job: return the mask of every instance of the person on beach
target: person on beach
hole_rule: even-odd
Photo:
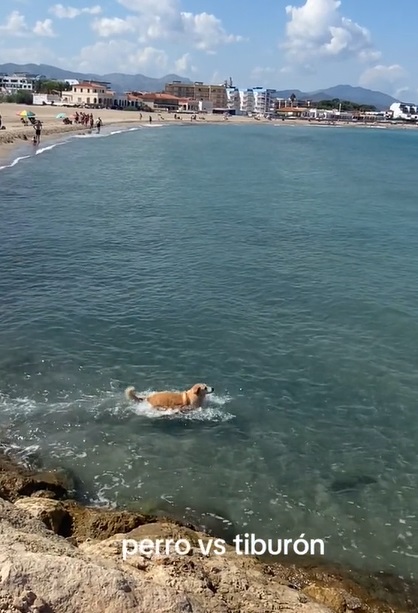
[[[2,126],[2,117],[0,114],[0,130]]]
[[[41,139],[42,124],[40,120],[37,120],[37,121],[34,126],[35,131],[36,143],[37,144],[39,144]]]
[[[99,134],[101,129],[102,123],[102,121],[100,117],[99,117],[96,123],[97,131]]]

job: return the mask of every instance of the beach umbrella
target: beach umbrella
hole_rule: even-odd
[[[56,117],[56,119],[66,119],[67,117],[68,116],[64,113],[59,113]]]
[[[29,118],[30,117],[35,117],[35,113],[34,112],[25,110],[18,113],[17,114],[18,116],[23,117]]]

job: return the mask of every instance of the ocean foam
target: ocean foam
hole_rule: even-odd
[[[106,413],[116,416],[126,414],[127,409],[138,415],[152,419],[175,419],[199,421],[211,421],[216,422],[229,421],[236,416],[222,409],[231,401],[230,395],[219,395],[213,394],[208,397],[203,408],[184,413],[175,410],[157,411],[150,406],[146,401],[139,403],[127,403],[122,393],[112,387],[112,391],[104,391],[102,395],[91,395],[80,392],[80,397],[60,400],[56,402],[36,401],[27,397],[12,398],[0,393],[0,410],[2,414],[11,416],[20,415],[25,417],[38,412],[45,414],[50,413],[54,415],[61,413],[66,413],[76,408],[97,418]],[[155,392],[155,390],[148,390],[137,393],[145,397]]]
[[[65,144],[65,140],[64,142],[58,142],[42,148],[36,150],[35,155],[39,155],[47,151],[48,151],[52,150],[58,146]]]
[[[30,157],[32,157],[29,155],[24,155],[26,156],[22,156],[15,159],[9,164],[8,165],[0,166],[0,171],[5,169],[14,167],[17,164],[21,161]]]

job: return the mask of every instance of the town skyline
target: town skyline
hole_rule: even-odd
[[[283,83],[308,91],[325,89],[337,83],[344,83],[384,92],[397,98],[416,99],[418,95],[418,80],[413,71],[412,59],[414,55],[412,30],[418,8],[412,5],[406,13],[397,13],[373,0],[363,6],[353,0],[302,0],[287,6],[277,0],[266,0],[261,11],[253,5],[236,10],[227,3],[221,5],[211,0],[162,0],[157,5],[149,0],[106,0],[95,2],[75,0],[69,6],[44,0],[41,7],[28,0],[14,0],[0,7],[0,62],[57,64],[75,72],[141,74],[164,75],[174,73],[195,80],[220,83],[232,73],[235,83],[277,88]]]

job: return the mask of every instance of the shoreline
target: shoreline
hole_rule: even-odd
[[[7,532],[5,509],[13,507],[40,521],[50,534],[78,552],[88,551],[117,559],[118,567],[138,564],[138,560],[125,559],[122,565],[120,560],[123,538],[134,540],[162,538],[185,539],[194,546],[192,552],[186,556],[166,555],[163,562],[155,553],[143,563],[149,565],[150,569],[161,571],[161,563],[171,577],[176,576],[176,585],[179,590],[191,575],[198,594],[197,584],[201,578],[199,565],[207,564],[205,572],[211,574],[210,581],[214,584],[219,573],[212,567],[216,559],[222,566],[222,573],[234,568],[234,581],[229,587],[231,598],[241,599],[236,608],[208,608],[195,610],[208,613],[217,611],[251,613],[255,611],[245,600],[248,595],[235,582],[249,579],[248,574],[250,570],[255,573],[251,580],[251,591],[258,590],[258,598],[271,602],[271,589],[280,586],[281,594],[286,586],[286,599],[295,597],[300,607],[294,608],[287,602],[286,610],[314,613],[350,613],[415,613],[418,600],[418,584],[409,583],[386,573],[360,571],[327,561],[295,556],[286,560],[263,556],[239,556],[226,537],[226,553],[222,556],[212,554],[203,556],[197,552],[196,539],[207,540],[223,536],[183,520],[156,508],[152,514],[140,508],[136,511],[125,508],[115,508],[89,505],[82,502],[77,489],[77,476],[60,468],[45,471],[39,466],[35,469],[11,453],[0,449],[0,533]],[[273,613],[283,609],[283,599],[277,608],[262,608]],[[42,553],[55,554],[51,542],[51,549]],[[188,571],[180,565],[185,559]],[[313,608],[316,603],[326,608]],[[218,594],[215,589],[210,598]],[[102,610],[92,608],[91,613]],[[56,562],[61,563],[62,553]],[[1,584],[0,596],[4,596]],[[110,609],[122,612],[126,609]]]
[[[198,116],[198,120],[190,121],[190,115],[180,115],[182,119],[174,119],[174,113],[151,113],[153,121],[150,125],[147,112],[142,114],[147,118],[140,119],[138,111],[108,111],[104,110],[100,112],[103,119],[103,126],[105,130],[112,127],[131,126],[145,127],[157,124],[183,126],[215,125],[246,126],[262,125],[272,127],[291,127],[328,128],[340,129],[344,128],[365,129],[396,130],[418,130],[418,126],[388,122],[373,122],[321,121],[298,118],[275,119],[269,120],[243,116],[232,116],[226,121],[222,115],[210,115]],[[16,153],[22,151],[22,155],[30,155],[34,148],[32,141],[34,131],[32,126],[23,126],[13,117],[13,111],[23,109],[19,105],[0,103],[0,114],[3,118],[3,124],[7,128],[0,131],[0,166],[8,165],[16,159]],[[95,132],[96,128],[91,129],[85,126],[77,125],[65,125],[61,122],[53,124],[54,119],[51,115],[51,107],[33,107],[34,111],[44,124],[42,131],[42,140],[40,146],[44,144],[49,145],[64,136],[74,134],[85,134]]]

